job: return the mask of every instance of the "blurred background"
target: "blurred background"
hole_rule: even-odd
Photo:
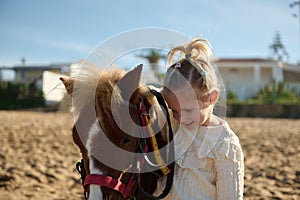
[[[299,103],[300,83],[300,5],[299,1],[276,0],[263,2],[258,0],[250,1],[227,0],[221,1],[160,1],[142,2],[134,0],[113,2],[93,0],[85,1],[76,0],[50,1],[27,0],[29,1],[1,0],[0,6],[0,77],[2,94],[0,108],[7,109],[37,106],[39,101],[43,105],[51,105],[59,103],[64,95],[64,91],[59,84],[57,77],[64,75],[69,76],[78,63],[88,56],[97,46],[107,39],[122,32],[138,28],[149,27],[164,28],[177,31],[190,37],[203,37],[210,41],[217,64],[227,90],[228,102],[233,103],[247,102],[254,103]],[[157,79],[162,80],[166,66],[160,63],[165,63],[166,52],[151,50],[142,50],[133,53],[121,62],[120,66],[127,69],[132,67],[137,63],[149,63],[153,66],[159,62],[163,67],[149,69]],[[4,98],[8,98],[11,105],[4,105]],[[33,95],[30,100],[25,97],[29,95]],[[9,91],[6,97],[3,96],[5,91]]]
[[[233,129],[240,138],[244,150],[246,171],[245,182],[245,199],[298,199],[300,194],[300,150],[299,146],[300,134],[300,0],[249,1],[239,0],[208,1],[200,0],[181,1],[177,0],[129,1],[83,0],[25,0],[0,0],[0,7],[0,183],[0,199],[82,199],[82,190],[78,176],[74,168],[74,163],[81,158],[79,152],[73,143],[71,136],[72,117],[69,112],[61,112],[62,102],[68,101],[63,85],[59,81],[60,76],[68,77],[81,67],[81,63],[97,46],[107,39],[122,32],[138,28],[155,27],[177,31],[191,38],[200,37],[208,39],[211,43],[216,65],[223,79],[226,91],[227,117]],[[141,49],[124,56],[117,63],[121,68],[129,69],[139,63],[148,63],[148,75],[157,82],[162,81],[166,68],[166,52],[158,49]]]

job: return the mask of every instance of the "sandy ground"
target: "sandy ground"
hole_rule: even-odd
[[[73,120],[71,114],[61,113],[51,113],[11,111],[0,111],[0,200],[45,199],[45,200],[82,199],[82,189],[79,175],[75,169],[75,164],[80,158],[80,154],[77,148],[73,143],[71,135],[71,128]],[[300,193],[300,120],[286,119],[236,118],[227,118],[232,128],[239,137],[245,154],[245,186],[244,199],[299,199]]]

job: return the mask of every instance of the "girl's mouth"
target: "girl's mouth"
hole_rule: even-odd
[[[187,127],[189,127],[194,124],[194,121],[193,121],[183,124]]]

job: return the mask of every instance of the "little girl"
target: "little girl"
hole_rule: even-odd
[[[176,161],[174,179],[173,185],[170,193],[165,199],[179,200],[214,199],[234,200],[243,198],[244,174],[244,170],[243,153],[238,138],[225,121],[213,114],[213,109],[220,95],[220,85],[214,69],[212,53],[207,41],[203,39],[195,38],[183,46],[179,46],[172,49],[169,54],[170,61],[171,65],[167,72],[162,93],[170,109],[176,122],[175,141],[175,155]],[[172,63],[176,53],[180,53],[181,57],[178,61],[173,64]],[[160,192],[160,188],[164,186],[164,179],[158,185],[158,193]]]

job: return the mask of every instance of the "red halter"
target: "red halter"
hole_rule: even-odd
[[[88,186],[92,184],[95,185],[103,186],[114,190],[120,193],[124,199],[125,199],[129,198],[131,190],[133,187],[134,181],[136,176],[137,175],[133,173],[130,178],[129,183],[128,181],[127,185],[116,179],[110,176],[97,174],[90,174],[86,175],[83,186],[85,191],[87,192],[88,190],[87,191]],[[148,146],[145,146],[144,148],[144,152],[148,152]],[[142,167],[144,163],[144,159],[143,158],[140,162],[140,163]]]
[[[86,176],[84,183],[84,188],[86,192],[88,187],[88,186],[92,184],[93,184],[106,187],[112,189],[121,193],[122,197],[125,199],[129,198],[131,187],[134,181],[135,176],[133,173],[129,181],[126,185],[120,181],[115,179],[112,177],[104,175],[94,174],[90,174]]]

